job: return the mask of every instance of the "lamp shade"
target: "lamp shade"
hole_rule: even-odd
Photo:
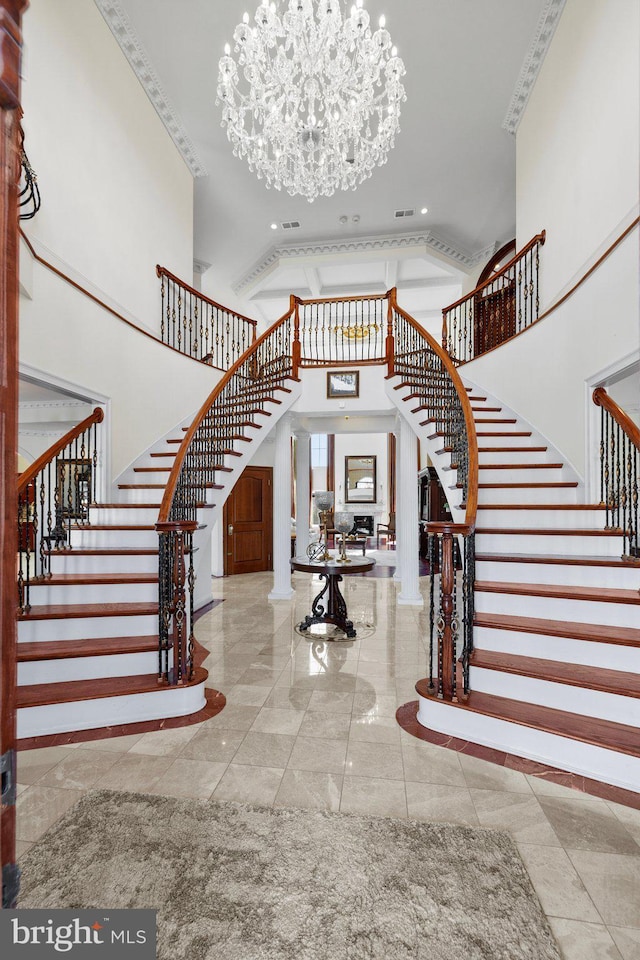
[[[337,512],[334,516],[334,527],[339,533],[346,534],[350,532],[353,527],[353,515],[347,512]]]
[[[331,510],[334,504],[335,495],[333,491],[317,491],[312,494],[318,510],[322,512]]]

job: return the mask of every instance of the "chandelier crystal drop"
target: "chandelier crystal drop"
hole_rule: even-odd
[[[306,197],[310,202],[319,196],[330,196],[338,189],[354,189],[373,173],[374,168],[385,163],[399,131],[400,106],[407,99],[401,79],[406,71],[381,17],[379,27],[372,32],[368,13],[359,0],[344,17],[339,0],[289,0],[282,14],[277,3],[263,0],[256,10],[253,26],[247,13],[234,32],[236,60],[228,43],[219,64],[217,102],[222,104],[222,120],[235,155],[245,158],[251,170],[270,187]]]

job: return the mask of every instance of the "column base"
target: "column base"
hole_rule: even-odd
[[[280,600],[292,600],[295,596],[295,590],[292,589],[288,591],[280,591],[274,590],[269,593],[267,598],[269,601]]]
[[[424,607],[424,598],[420,594],[414,595],[405,595],[401,593],[397,595],[397,605],[407,605],[411,606]]]

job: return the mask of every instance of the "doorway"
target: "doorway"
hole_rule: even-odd
[[[242,473],[225,504],[224,511],[224,575],[230,575],[268,571],[272,569],[272,489],[273,471],[272,467],[249,466]]]

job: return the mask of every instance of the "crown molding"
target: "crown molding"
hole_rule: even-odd
[[[208,173],[194,146],[163,88],[158,76],[118,0],[94,0],[95,3],[116,40],[157,113],[172,139],[194,178],[207,176]]]
[[[546,0],[539,19],[534,37],[522,65],[502,127],[510,133],[515,135],[548,50],[564,7],[567,0]]]
[[[277,266],[281,260],[290,260],[319,257],[335,257],[360,254],[382,254],[405,251],[415,249],[418,254],[430,252],[438,254],[458,270],[469,272],[480,263],[486,262],[497,248],[497,241],[473,254],[461,247],[456,247],[449,241],[431,231],[418,234],[388,235],[338,240],[324,240],[288,246],[274,246],[235,283],[232,288],[235,294],[239,295],[254,285]]]
[[[92,406],[89,401],[63,400],[58,401],[19,401],[19,410],[31,410],[49,408],[67,409],[72,408],[84,408]]]

